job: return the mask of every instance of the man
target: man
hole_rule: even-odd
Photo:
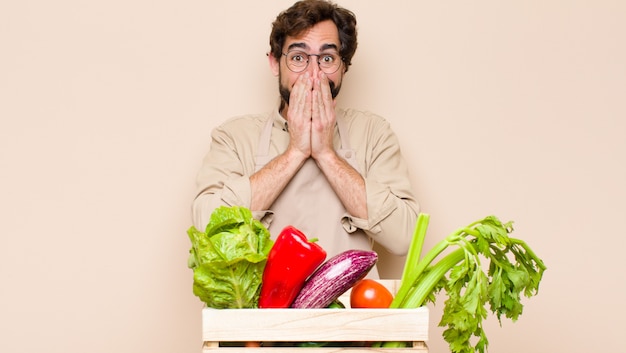
[[[325,0],[302,0],[278,15],[273,24],[270,40],[269,66],[279,82],[280,106],[271,113],[247,116],[231,119],[213,131],[210,150],[198,175],[198,194],[193,203],[193,216],[195,228],[204,229],[213,210],[220,205],[247,207],[266,225],[274,238],[286,225],[293,225],[311,238],[317,238],[330,257],[346,249],[371,249],[375,241],[394,254],[402,255],[406,253],[413,232],[418,211],[418,205],[412,192],[407,169],[395,135],[386,121],[371,113],[336,108],[336,98],[357,46],[356,18],[353,13]],[[371,277],[378,277],[375,269]]]

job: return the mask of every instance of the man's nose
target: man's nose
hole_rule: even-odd
[[[312,75],[316,75],[320,70],[319,57],[315,55],[316,56],[309,56],[309,62],[307,68],[307,69]]]

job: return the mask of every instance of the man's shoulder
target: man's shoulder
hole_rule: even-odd
[[[269,113],[259,113],[255,114],[251,114],[239,115],[229,118],[223,122],[217,128],[221,130],[232,131],[236,131],[244,129],[247,130],[257,127],[259,127],[269,118]]]
[[[370,128],[373,126],[379,126],[388,125],[386,119],[379,115],[370,111],[354,109],[355,108],[342,108],[338,110],[338,118],[343,119],[348,126],[352,129],[357,128]]]
[[[230,125],[249,124],[250,122],[261,121],[266,121],[270,113],[257,113],[253,114],[248,114],[238,115],[228,118],[220,125],[225,126]]]

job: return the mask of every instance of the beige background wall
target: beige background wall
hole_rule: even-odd
[[[2,0],[0,12],[0,352],[133,352],[200,352],[200,302],[191,292],[191,272],[185,267],[189,243],[185,232],[190,224],[189,204],[193,196],[195,174],[208,147],[209,130],[230,116],[271,109],[276,100],[275,78],[269,72],[265,56],[270,21],[292,1],[80,1]],[[517,222],[515,235],[528,241],[549,266],[538,297],[526,301],[525,312],[518,323],[505,322],[501,329],[493,318],[487,324],[492,353],[619,352],[624,328],[624,220],[626,192],[626,104],[626,3],[619,1],[340,1],[359,17],[360,45],[338,104],[374,111],[386,117],[399,135],[424,212],[432,214],[427,247],[454,229],[489,214]],[[432,309],[432,352],[446,352],[436,320],[442,303]],[[403,259],[387,259],[386,277],[398,276]]]

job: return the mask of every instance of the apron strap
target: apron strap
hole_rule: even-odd
[[[340,140],[341,146],[340,144],[340,149],[349,150],[351,149],[349,141],[347,128],[344,123],[343,116],[337,116],[336,118],[336,122],[338,129]]]
[[[272,114],[270,114],[264,127],[259,138],[257,149],[257,158],[262,157],[267,157],[269,154],[269,150],[271,138],[271,134],[273,126],[273,122],[274,118]]]

